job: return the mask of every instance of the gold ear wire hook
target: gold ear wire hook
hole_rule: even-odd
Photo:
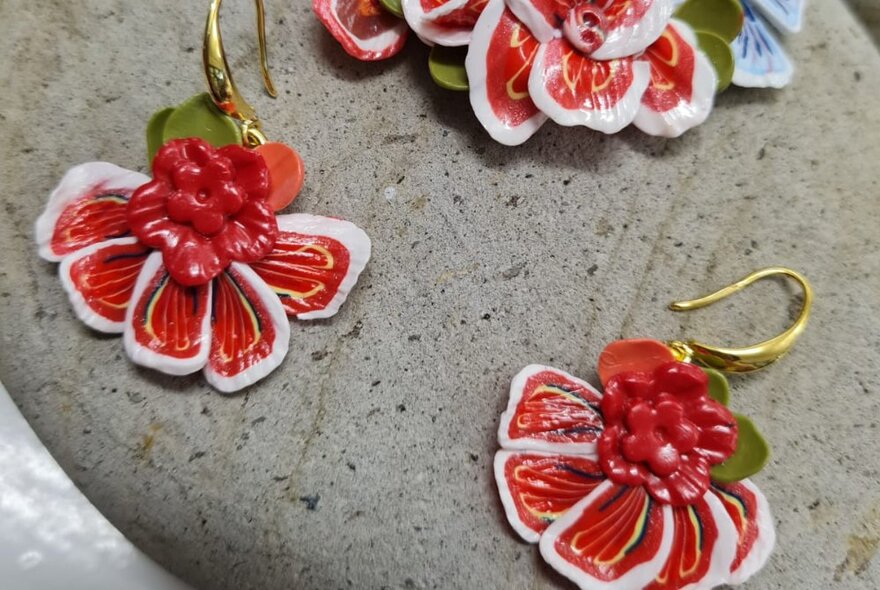
[[[772,267],[753,272],[739,281],[713,293],[697,299],[672,303],[669,307],[674,311],[688,311],[708,306],[737,292],[761,279],[774,276],[785,276],[797,281],[803,292],[803,303],[798,317],[791,326],[778,336],[751,346],[740,348],[724,348],[711,346],[692,340],[686,342],[674,341],[667,343],[681,360],[689,361],[693,360],[710,367],[729,372],[747,372],[760,369],[774,362],[788,352],[805,328],[810,312],[813,296],[812,289],[805,277],[793,270],[781,267]]]
[[[219,23],[219,13],[222,0],[212,0],[206,24],[203,48],[203,58],[206,76],[211,96],[217,107],[227,114],[241,121],[244,141],[250,145],[258,145],[266,142],[266,137],[259,131],[260,125],[254,109],[240,94],[233,80],[225,55]],[[262,0],[255,0],[257,16],[257,23],[261,70],[264,86],[268,94],[273,98],[277,96],[268,68],[266,45],[264,4]]]

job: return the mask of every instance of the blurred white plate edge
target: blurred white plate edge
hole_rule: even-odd
[[[131,544],[87,499],[67,476],[40,441],[0,383],[0,586],[12,590],[191,590],[190,588],[157,565]]]

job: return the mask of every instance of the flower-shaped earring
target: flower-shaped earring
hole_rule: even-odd
[[[621,340],[608,345],[599,357],[598,372],[605,393],[560,370],[540,365],[528,366],[513,379],[508,407],[502,416],[494,468],[501,499],[511,526],[527,542],[538,543],[544,560],[583,589],[617,590],[703,588],[743,582],[765,565],[775,543],[775,531],[767,500],[748,478],[765,466],[769,448],[751,421],[728,410],[729,389],[721,372],[747,372],[767,366],[788,351],[805,327],[812,300],[811,288],[800,274],[784,268],[770,268],[753,273],[737,283],[700,299],[671,305],[675,311],[704,307],[762,278],[782,275],[795,279],[805,292],[800,316],[788,330],[773,339],[742,349],[723,349],[689,341]]]
[[[147,126],[147,145],[153,178],[103,162],[86,163],[67,172],[36,224],[36,237],[42,258],[60,262],[60,276],[78,318],[97,331],[122,334],[126,353],[135,363],[177,376],[202,370],[209,384],[224,392],[236,391],[265,377],[280,364],[288,351],[290,328],[287,315],[302,319],[328,318],[338,311],[370,257],[370,240],[360,228],[340,219],[303,214],[275,215],[297,196],[303,181],[303,164],[298,154],[284,144],[267,142],[253,108],[239,95],[226,62],[219,26],[220,0],[212,0],[207,23],[203,55],[210,94],[197,95],[178,106],[156,112]],[[263,81],[271,96],[275,95],[266,63],[263,4],[256,0]]]

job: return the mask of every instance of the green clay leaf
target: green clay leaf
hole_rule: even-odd
[[[216,107],[208,94],[204,93],[192,97],[183,102],[168,117],[163,128],[162,143],[174,139],[196,137],[203,139],[215,147],[220,147],[231,144],[241,144],[242,139],[240,129],[233,119],[224,114]]]
[[[765,465],[769,457],[770,451],[769,446],[756,427],[747,417],[734,413],[738,426],[738,432],[737,447],[734,453],[723,463],[712,468],[710,472],[712,479],[721,483],[730,483],[742,480],[759,472]]]
[[[696,31],[699,48],[709,59],[717,75],[718,80],[716,92],[720,93],[727,89],[731,84],[735,68],[735,64],[733,52],[729,43],[722,38],[715,34],[703,31]]]
[[[707,375],[709,380],[708,385],[708,394],[710,398],[727,407],[729,400],[729,386],[726,377],[721,373],[713,369],[701,368]]]
[[[432,78],[436,84],[445,89],[457,91],[466,91],[469,87],[464,62],[468,47],[446,47],[435,45],[431,50],[429,58],[429,70]]]
[[[742,6],[738,0],[688,0],[675,12],[675,17],[687,23],[696,31],[713,33],[730,43],[739,35],[743,24],[743,11]]]
[[[379,0],[380,5],[386,10],[395,16],[400,18],[404,18],[401,0]]]
[[[156,112],[152,115],[147,124],[146,135],[148,163],[148,168],[151,167],[152,162],[155,155],[164,142],[164,127],[169,117],[174,111],[175,107],[167,107]]]

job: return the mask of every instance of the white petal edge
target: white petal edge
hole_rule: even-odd
[[[51,194],[45,209],[35,223],[35,236],[39,249],[39,255],[45,260],[55,262],[62,260],[65,256],[54,253],[51,248],[51,239],[59,216],[67,205],[98,185],[105,184],[110,188],[135,189],[149,181],[149,177],[138,172],[128,170],[107,162],[91,162],[76,166],[68,170]]]
[[[212,300],[211,283],[207,284],[208,292],[207,303],[208,309],[204,315],[201,328],[202,344],[199,353],[193,357],[185,359],[178,359],[159,354],[137,342],[132,328],[134,312],[138,302],[160,268],[163,268],[161,251],[153,251],[148,257],[143,266],[137,280],[126,312],[123,336],[123,342],[125,350],[130,359],[136,364],[157,370],[170,375],[178,376],[191,374],[203,368],[207,361],[210,349],[211,331],[211,315],[210,308]]]
[[[357,282],[371,256],[371,242],[367,234],[359,227],[348,221],[309,214],[289,214],[276,216],[279,230],[311,235],[325,236],[340,242],[349,252],[349,268],[338,289],[336,294],[324,309],[298,314],[295,316],[301,320],[308,320],[328,318],[336,314]]]
[[[109,240],[97,243],[74,252],[63,258],[59,267],[59,276],[63,287],[67,293],[72,306],[78,318],[92,329],[105,333],[118,334],[123,332],[127,321],[114,322],[98,314],[88,305],[80,292],[76,287],[70,275],[70,270],[73,264],[103,248],[115,245],[125,245],[138,243],[135,237],[126,237]]]
[[[530,31],[535,38],[541,43],[545,43],[555,38],[560,38],[562,35],[562,30],[547,22],[542,13],[535,9],[533,4],[528,0],[506,0],[506,4],[517,17]]]
[[[633,568],[623,576],[611,582],[605,582],[586,575],[583,571],[559,556],[555,549],[555,543],[558,537],[580,517],[584,510],[592,504],[614,484],[610,481],[605,481],[594,489],[590,494],[573,506],[545,530],[540,539],[539,544],[541,554],[552,567],[572,581],[582,590],[631,590],[647,586],[661,571],[670,554],[674,534],[672,508],[667,505],[661,505],[661,511],[663,522],[663,528],[660,546],[654,558]]]
[[[213,371],[209,361],[204,366],[203,373],[208,383],[222,393],[233,393],[251,385],[264,378],[277,368],[283,361],[289,349],[290,331],[289,319],[277,296],[271,289],[250,267],[245,264],[234,262],[229,267],[239,274],[242,279],[246,280],[266,308],[275,331],[275,337],[270,354],[256,364],[241,372],[231,377],[221,375]]]
[[[548,118],[543,112],[539,111],[533,116],[518,126],[511,127],[497,117],[488,99],[486,56],[495,30],[500,22],[505,9],[504,0],[489,0],[476,24],[466,58],[465,63],[469,84],[469,96],[472,107],[477,118],[492,138],[503,145],[514,146],[522,144],[538,131]]]
[[[520,519],[516,504],[504,474],[506,463],[509,458],[516,455],[522,454],[525,451],[515,451],[502,449],[496,452],[494,460],[494,473],[501,501],[504,508],[507,519],[512,528],[519,534],[522,539],[529,543],[536,544],[540,539],[541,533],[535,531],[529,527]],[[532,453],[536,454],[552,456],[553,453]]]
[[[656,136],[674,138],[705,122],[713,109],[718,81],[712,64],[699,48],[695,34],[689,26],[681,21],[673,20],[669,24],[694,49],[695,59],[695,67],[692,81],[692,95],[690,103],[681,103],[671,110],[661,113],[654,111],[642,104],[633,122],[635,126],[644,132]]]
[[[608,134],[617,133],[630,124],[638,113],[642,97],[650,81],[650,65],[641,61],[633,61],[633,81],[626,93],[613,108],[604,110],[567,109],[562,107],[544,90],[543,71],[544,61],[547,45],[542,43],[535,58],[529,80],[529,91],[532,99],[536,106],[558,124],[565,126],[584,126]]]
[[[729,578],[729,568],[736,554],[738,534],[735,525],[728,515],[723,503],[711,491],[707,491],[703,497],[713,517],[717,530],[717,539],[712,554],[709,567],[705,575],[698,581],[683,587],[681,590],[708,590],[727,583]]]
[[[535,451],[547,453],[559,453],[571,455],[577,455],[596,460],[596,443],[554,443],[538,440],[523,438],[511,439],[508,434],[510,426],[518,405],[523,396],[526,383],[533,376],[545,371],[554,372],[588,390],[599,398],[603,395],[586,382],[558,369],[542,365],[534,364],[526,367],[515,376],[511,384],[508,406],[501,416],[498,433],[498,442],[502,449],[518,451]]]
[[[337,10],[338,0],[330,0],[329,13],[332,18],[346,35],[346,37],[362,51],[370,54],[368,57],[358,59],[373,59],[389,57],[391,55],[386,55],[391,47],[400,42],[401,38],[407,34],[407,28],[406,23],[401,20],[399,25],[367,40],[355,36],[349,30],[339,19]]]
[[[746,478],[739,482],[755,495],[757,507],[756,521],[758,528],[758,535],[750,551],[736,570],[730,573],[728,583],[732,585],[737,585],[744,582],[764,567],[775,547],[776,537],[775,527],[768,501],[759,488]]]
[[[407,24],[419,37],[429,45],[435,44],[448,47],[469,45],[472,31],[464,27],[458,28],[439,25],[434,22],[437,18],[445,16],[467,5],[468,0],[450,0],[445,4],[427,12],[423,10],[420,0],[402,0],[401,4]]]
[[[663,33],[673,14],[675,7],[672,0],[653,0],[651,5],[637,25],[617,29],[609,34],[602,46],[589,56],[594,59],[605,60],[633,56],[640,53],[656,41]]]

